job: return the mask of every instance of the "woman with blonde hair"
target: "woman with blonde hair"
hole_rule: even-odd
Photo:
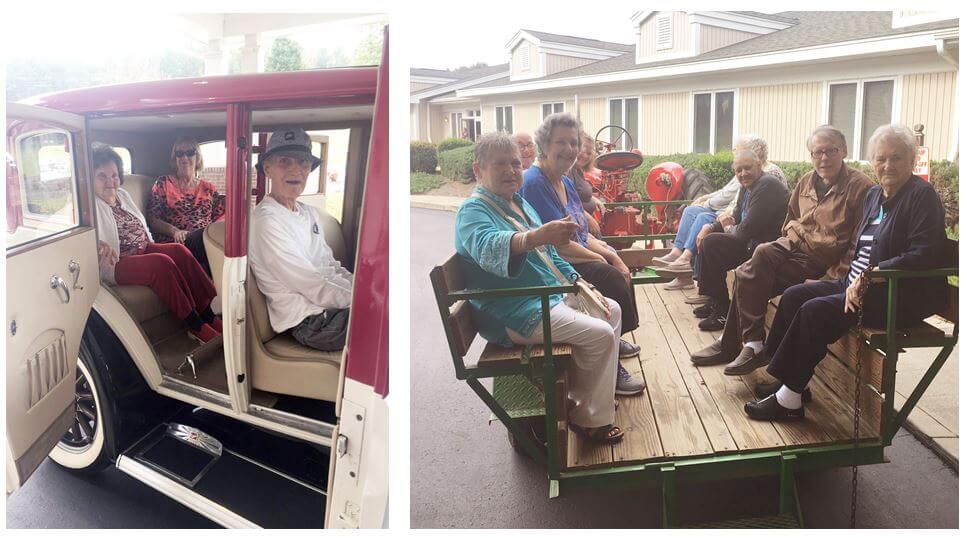
[[[179,137],[174,141],[169,162],[174,173],[158,178],[152,188],[147,208],[149,225],[158,243],[184,243],[210,277],[211,273],[202,237],[204,229],[213,222],[223,218],[225,211],[225,197],[217,192],[216,188],[212,183],[200,178],[199,174],[204,165],[198,142],[191,137]]]

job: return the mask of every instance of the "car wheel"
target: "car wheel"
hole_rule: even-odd
[[[115,436],[112,405],[109,400],[110,396],[94,364],[94,353],[89,345],[89,341],[85,337],[82,341],[77,364],[75,387],[75,411],[74,422],[50,454],[51,459],[59,465],[69,470],[80,473],[93,473],[101,470],[109,465],[115,448]]]

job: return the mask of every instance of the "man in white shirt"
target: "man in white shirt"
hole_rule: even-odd
[[[323,351],[336,351],[344,348],[353,280],[353,275],[341,266],[326,243],[322,228],[313,208],[296,200],[302,193],[309,173],[320,165],[320,159],[311,154],[311,143],[306,131],[299,129],[284,129],[273,133],[257,165],[268,177],[270,191],[254,210],[250,235],[249,263],[259,288],[265,296],[272,329],[279,333],[290,330],[293,337],[302,344]]]

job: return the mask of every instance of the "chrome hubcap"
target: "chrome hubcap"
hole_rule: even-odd
[[[84,449],[93,443],[97,426],[97,410],[92,385],[79,367],[76,374],[75,389],[75,407],[74,422],[60,442],[74,449]]]

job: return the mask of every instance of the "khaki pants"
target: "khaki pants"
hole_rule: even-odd
[[[551,309],[550,316],[552,339],[553,343],[566,343],[571,345],[573,364],[568,371],[568,396],[575,404],[569,414],[570,422],[579,426],[591,428],[613,424],[615,417],[614,399],[617,376],[618,352],[621,324],[621,309],[615,301],[606,298],[611,310],[611,319],[603,320],[582,313],[561,302]],[[506,329],[510,339],[515,343],[525,345],[543,344],[543,325],[539,325],[529,337],[524,337],[512,330]]]
[[[765,314],[768,302],[771,297],[781,294],[784,290],[807,279],[817,279],[827,271],[826,267],[819,266],[804,253],[794,250],[788,239],[783,237],[772,242],[760,244],[756,249],[750,259],[737,267],[735,271],[735,286],[722,337],[723,348],[727,354],[738,354],[745,342],[765,341]]]

